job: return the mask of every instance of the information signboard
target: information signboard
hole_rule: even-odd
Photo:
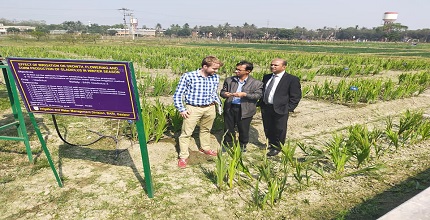
[[[72,115],[134,120],[138,120],[137,110],[131,74],[129,62],[115,61],[69,60],[45,59],[21,58],[9,58],[7,60],[10,68],[14,76],[26,107],[29,112]]]

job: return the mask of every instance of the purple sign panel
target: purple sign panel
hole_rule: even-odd
[[[8,63],[16,80],[18,88],[21,93],[25,104],[28,111],[38,113],[58,114],[108,118],[137,120],[137,111],[129,62],[109,61],[63,60],[39,59],[25,58],[7,58]]]

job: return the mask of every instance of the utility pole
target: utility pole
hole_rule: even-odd
[[[130,31],[132,35],[132,40],[136,39],[135,38],[135,26],[138,25],[133,22],[135,22],[133,17],[133,13],[129,13],[130,19]]]
[[[126,16],[130,16],[130,13],[125,13],[128,11],[130,11],[130,9],[125,8],[121,8],[117,10],[124,12],[123,13],[123,18],[124,28],[123,26],[124,30],[124,37],[126,34],[127,23],[126,20]]]

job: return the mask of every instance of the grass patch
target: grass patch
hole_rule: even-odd
[[[16,178],[14,176],[10,175],[7,175],[3,177],[0,177],[0,184],[3,184],[14,181]]]
[[[3,111],[11,108],[10,101],[9,103],[9,98],[0,98],[0,111]]]

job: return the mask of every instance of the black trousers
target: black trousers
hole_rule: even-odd
[[[228,111],[224,112],[224,130],[226,133],[224,139],[223,144],[228,146],[232,146],[233,142],[237,141],[235,137],[236,137],[235,128],[237,125],[237,128],[239,136],[239,142],[241,147],[244,148],[249,141],[249,132],[250,126],[252,119],[252,117],[245,118],[241,119],[241,109],[240,105],[232,105],[232,106]]]
[[[285,144],[287,129],[288,118],[289,114],[279,114],[274,111],[273,105],[265,105],[265,106],[261,108],[261,110],[265,135],[269,142],[269,148],[274,147],[278,149],[281,149],[281,145]]]

